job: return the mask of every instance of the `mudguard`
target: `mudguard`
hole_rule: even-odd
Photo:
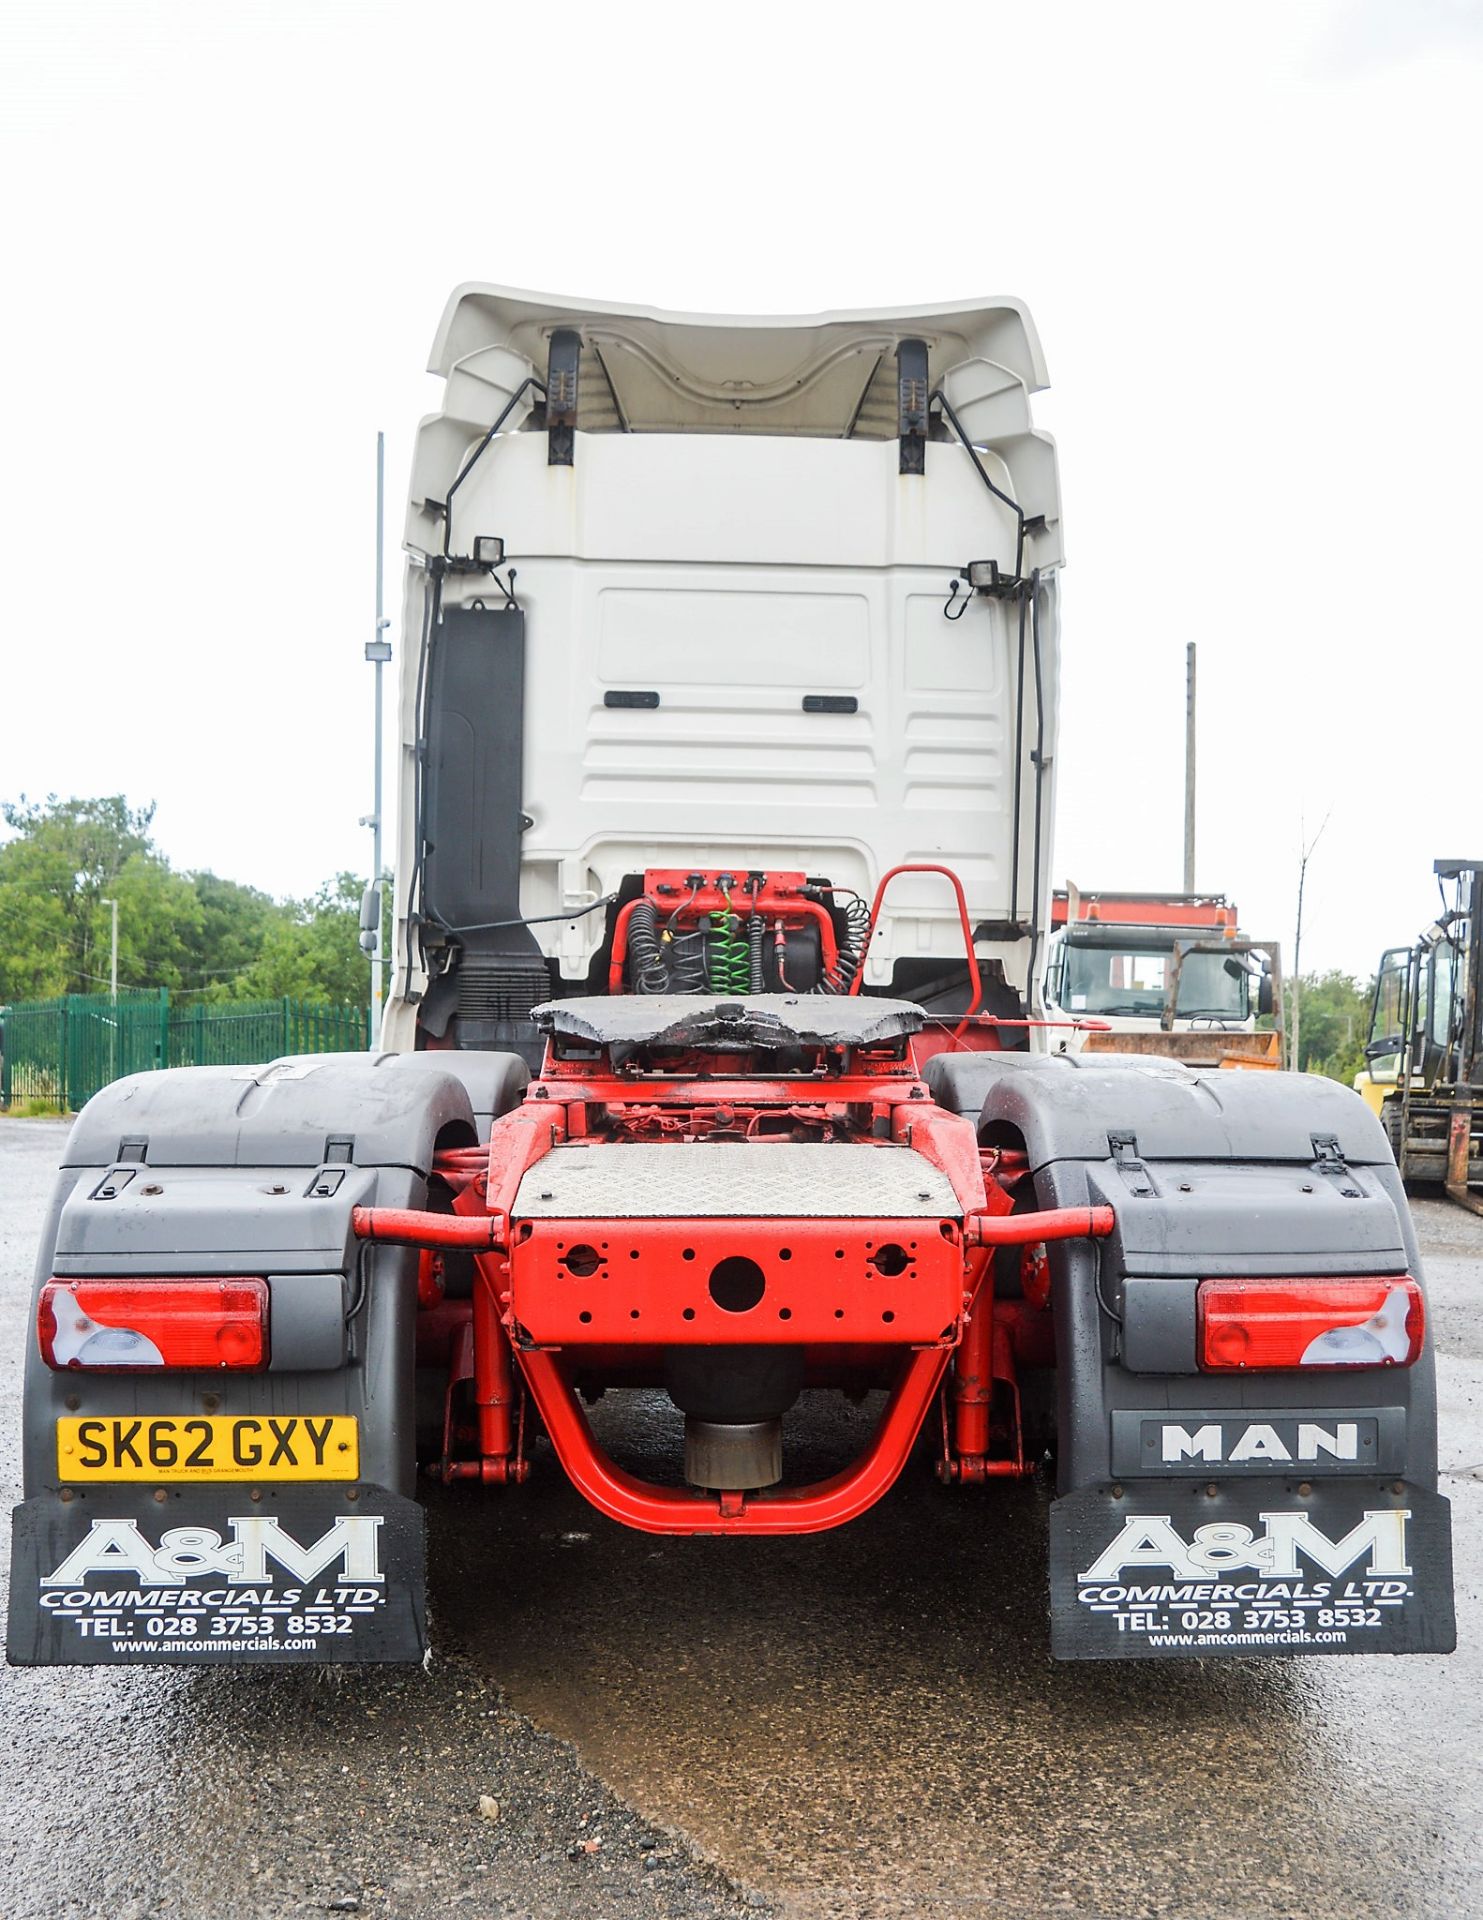
[[[386,1488],[361,1482],[351,1489],[288,1486],[171,1488],[163,1502],[148,1487],[88,1488],[64,1503],[53,1490],[38,1494],[14,1510],[9,1661],[16,1665],[415,1661],[426,1651],[423,1516],[417,1503]]]
[[[1097,1057],[982,1056],[939,1072],[938,1097],[964,1111],[976,1095],[981,1138],[1025,1142],[1040,1207],[1112,1205],[1117,1227],[1108,1241],[1054,1243],[1049,1249],[1057,1346],[1058,1497],[1051,1509],[1052,1650],[1059,1658],[1349,1652],[1447,1652],[1455,1645],[1449,1503],[1437,1493],[1435,1369],[1431,1339],[1412,1367],[1203,1373],[1197,1355],[1196,1295],[1200,1279],[1234,1275],[1299,1277],[1409,1274],[1426,1287],[1406,1199],[1381,1127],[1360,1097],[1332,1082],[1304,1075],[1202,1072],[1164,1061],[1093,1064]]]
[[[415,1495],[413,1379],[417,1252],[403,1247],[364,1247],[351,1232],[354,1206],[423,1207],[436,1149],[475,1141],[478,1122],[466,1078],[419,1057],[351,1054],[280,1060],[263,1067],[191,1068],[129,1077],[99,1092],[73,1125],[40,1244],[36,1285],[64,1277],[258,1275],[268,1281],[271,1361],[263,1372],[112,1373],[50,1370],[29,1337],[23,1408],[24,1503],[15,1510],[8,1658],[26,1664],[207,1660],[420,1660],[426,1651],[422,1519]],[[355,1420],[354,1478],[315,1478],[316,1462],[304,1451],[304,1478],[276,1478],[277,1451],[290,1458],[329,1416]],[[168,1435],[219,1435],[221,1479],[190,1472]],[[72,1467],[79,1419],[89,1444],[110,1446],[106,1479],[86,1478]],[[473,1077],[496,1100],[516,1100],[523,1078],[494,1062]]]
[[[1052,1648],[1063,1659],[1242,1656],[1284,1654],[1449,1652],[1455,1647],[1449,1503],[1436,1493],[1399,1482],[1260,1478],[1247,1481],[1132,1481],[1078,1490],[1053,1504],[1051,1527]]]

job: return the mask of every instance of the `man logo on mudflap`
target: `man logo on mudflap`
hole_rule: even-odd
[[[1172,1526],[1170,1515],[1128,1516],[1119,1536],[1078,1579],[1082,1581],[1115,1580],[1129,1567],[1168,1566],[1177,1579],[1199,1580],[1249,1567],[1276,1578],[1298,1578],[1298,1550],[1333,1577],[1344,1573],[1368,1550],[1370,1575],[1406,1575],[1412,1571],[1407,1561],[1406,1532],[1409,1510],[1371,1510],[1339,1541],[1331,1540],[1302,1512],[1270,1512],[1259,1516],[1268,1531],[1258,1539],[1247,1526],[1221,1521],[1197,1527],[1189,1543]]]
[[[227,1520],[234,1538],[226,1544],[215,1529],[188,1526],[164,1531],[159,1549],[152,1547],[133,1520],[93,1520],[89,1533],[53,1573],[42,1577],[41,1586],[70,1586],[91,1574],[136,1574],[143,1582],[172,1584],[206,1575],[221,1575],[232,1585],[257,1585],[270,1582],[269,1559],[305,1584],[323,1575],[338,1560],[345,1583],[383,1582],[377,1545],[381,1516],[341,1517],[315,1542],[303,1547],[272,1517],[252,1516]]]

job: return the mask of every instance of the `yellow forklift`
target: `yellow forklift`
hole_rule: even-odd
[[[1450,1199],[1483,1214],[1483,936],[1483,861],[1438,860],[1433,864],[1442,896],[1442,912],[1413,945],[1384,953],[1377,975],[1366,1054],[1370,1097],[1380,1092],[1380,1115],[1404,1180],[1442,1185]]]

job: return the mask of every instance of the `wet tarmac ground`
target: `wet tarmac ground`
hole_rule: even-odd
[[[792,1920],[1062,1916],[1328,1920],[1483,1913],[1483,1692],[1478,1633],[1483,1552],[1483,1219],[1427,1201],[1416,1207],[1432,1291],[1441,1388],[1443,1489],[1454,1502],[1460,1647],[1452,1657],[1053,1665],[1047,1653],[1044,1490],[942,1491],[919,1460],[873,1513],[834,1534],[771,1542],[677,1541],[632,1534],[602,1519],[569,1490],[544,1446],[524,1491],[437,1493],[429,1510],[434,1658],[429,1671],[15,1671],[0,1675],[0,1920],[55,1914],[193,1920],[356,1911],[374,1916],[778,1914]],[[62,1128],[0,1118],[0,1457],[14,1498],[18,1389],[34,1240]],[[674,1438],[666,1402],[611,1394],[597,1410],[607,1444],[648,1471]],[[871,1414],[834,1399],[810,1411],[818,1463],[852,1451]]]

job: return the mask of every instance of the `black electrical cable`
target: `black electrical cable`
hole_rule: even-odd
[[[449,489],[444,502],[444,529],[443,558],[450,558],[452,510],[454,496],[477,464],[523,395],[533,387],[541,393],[543,399],[547,397],[544,384],[532,374],[515,391],[460,471]]]
[[[668,917],[663,931],[672,936],[677,922],[693,905],[700,891],[700,882],[695,882],[691,886],[688,898],[679,904]]]
[[[1022,582],[1027,517],[1018,502],[994,482],[952,406],[939,387],[930,396],[940,407],[988,491],[1012,511],[1016,520],[1016,546],[1014,578],[1020,593],[1019,651],[1015,740],[1016,749],[1012,836],[1013,842],[1010,920],[1017,923],[1020,857],[1021,763],[1026,609]],[[1032,907],[1032,963],[1034,941],[1037,936]],[[1041,693],[1037,681],[1037,699]]]
[[[993,481],[949,402],[939,387],[930,398],[937,401],[971,459],[983,483],[991,495],[1009,507],[1016,517],[1017,529],[1015,572],[1016,580],[1020,577],[1023,564],[1026,522],[1026,516],[1019,504]]]
[[[365,1301],[368,1281],[368,1260],[372,1244],[368,1241],[361,1241],[356,1262],[356,1290],[345,1314],[345,1324],[347,1328],[352,1327]]]
[[[584,906],[569,911],[539,916],[520,916],[486,923],[450,924],[440,919],[435,908],[430,905],[426,908],[427,917],[435,923],[441,931],[457,935],[569,921],[616,903],[618,897],[616,893],[609,893]]]
[[[409,981],[414,970],[413,934],[421,915],[421,889],[425,875],[426,741],[425,702],[431,646],[441,604],[442,576],[440,571],[431,571],[424,596],[424,616],[420,644],[414,706],[413,822],[414,830],[414,857],[407,898],[405,966]]]
[[[1123,1325],[1123,1315],[1109,1304],[1104,1294],[1103,1281],[1102,1242],[1093,1242],[1092,1253],[1094,1265],[1094,1290],[1098,1306],[1107,1317],[1120,1327]]]
[[[1023,731],[1024,678],[1026,631],[1026,603],[1021,594],[1018,633],[1018,657],[1015,714],[1014,782],[1012,800],[1012,823],[1010,923],[1018,925],[1018,894],[1019,890]]]
[[[1029,965],[1027,972],[1027,1005],[1034,982],[1040,933],[1038,917],[1041,857],[1044,774],[1045,713],[1040,636],[1040,570],[1036,567],[1030,577],[1030,627],[1035,677],[1036,725],[1034,811]]]

